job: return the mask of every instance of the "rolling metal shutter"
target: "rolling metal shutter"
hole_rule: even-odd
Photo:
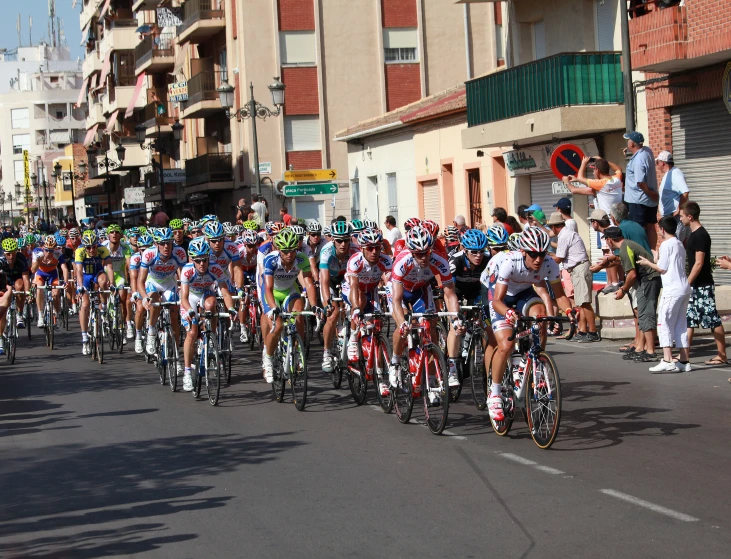
[[[712,239],[712,256],[731,255],[731,223],[726,210],[728,206],[729,190],[728,186],[731,182],[731,117],[722,100],[706,102],[673,108],[671,114],[674,163],[684,174],[690,191],[689,199],[699,203],[701,210],[700,221],[708,231]],[[716,283],[731,286],[731,275],[717,272],[714,276]]]
[[[531,185],[531,203],[540,205],[547,219],[550,218],[550,214],[556,210],[552,206],[562,197],[566,197],[571,198],[571,195],[553,194],[552,187],[552,183],[559,181],[551,171],[547,173],[539,173],[530,175]]]
[[[426,220],[432,220],[437,223],[441,223],[441,205],[438,181],[434,180],[435,181],[428,181],[423,183],[423,196],[424,218]]]

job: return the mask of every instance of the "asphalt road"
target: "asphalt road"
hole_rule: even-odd
[[[379,410],[372,393],[366,406],[356,407],[346,389],[334,390],[317,368],[319,353],[311,359],[315,391],[302,414],[291,403],[277,404],[246,349],[239,352],[232,385],[224,388],[218,408],[160,386],[155,369],[133,354],[131,346],[101,366],[80,355],[80,335],[77,329],[59,336],[59,348],[49,352],[40,339],[22,340],[14,366],[0,361],[0,557],[66,558],[143,556],[179,558],[220,557],[683,557],[728,557],[731,546],[731,452],[730,448],[731,368],[700,368],[684,374],[649,374],[646,365],[626,364],[609,343],[582,345],[556,341],[549,344],[561,371],[565,405],[559,438],[551,450],[542,451],[533,444],[521,419],[507,438],[495,436],[484,413],[469,405],[469,390],[451,410],[446,435],[437,438],[416,422],[405,426]]]

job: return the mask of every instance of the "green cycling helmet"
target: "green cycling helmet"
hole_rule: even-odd
[[[36,239],[35,235],[31,234],[27,234],[25,238],[26,242],[31,245],[35,243],[36,243]]]
[[[299,237],[292,231],[288,229],[283,230],[275,237],[274,242],[275,247],[279,250],[297,250],[299,246]]]
[[[243,228],[248,230],[257,231],[259,230],[259,225],[256,221],[250,220],[248,220],[243,223]]]
[[[21,237],[17,239],[18,247],[19,248],[21,249],[25,247],[27,243],[25,237]]]
[[[181,219],[172,219],[169,223],[169,228],[172,230],[179,230],[183,229],[183,223]]]
[[[366,228],[366,224],[361,220],[354,220],[351,222],[352,228],[352,232],[355,233],[359,232],[365,229]]]
[[[107,231],[107,234],[116,233],[122,233],[122,231],[121,227],[117,224],[112,224],[107,227],[106,233]]]
[[[2,248],[4,252],[13,252],[18,250],[18,241],[14,238],[9,237],[3,240],[1,244]]]
[[[331,236],[336,239],[350,239],[350,235],[353,233],[353,229],[349,223],[342,221],[338,221],[331,225]]]

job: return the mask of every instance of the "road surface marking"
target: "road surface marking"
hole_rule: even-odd
[[[458,435],[450,431],[446,430],[445,429],[442,433],[442,434],[448,436],[453,437],[458,440],[467,440],[467,437]]]
[[[684,522],[695,522],[700,520],[700,519],[644,500],[612,489],[601,489],[599,491],[605,494],[630,503]]]
[[[532,467],[542,472],[554,475],[564,474],[565,472],[548,466],[544,466],[536,462],[511,453],[500,453],[500,456],[512,461],[528,466]]]

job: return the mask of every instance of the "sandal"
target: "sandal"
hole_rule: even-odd
[[[619,348],[619,352],[624,353],[631,353],[635,351],[636,347],[634,344],[627,344],[629,345],[622,346]]]
[[[724,359],[717,355],[710,359],[705,361],[704,364],[709,365],[723,365],[728,364],[728,361]]]

